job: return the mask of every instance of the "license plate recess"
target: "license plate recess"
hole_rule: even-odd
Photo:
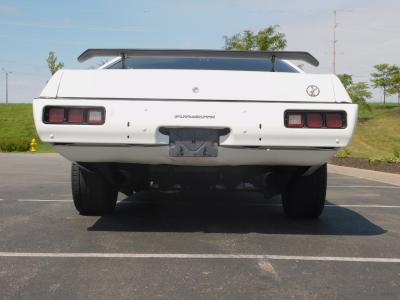
[[[219,133],[218,129],[196,128],[169,128],[169,137],[170,141],[169,146],[169,157],[217,157],[218,153],[218,149]]]

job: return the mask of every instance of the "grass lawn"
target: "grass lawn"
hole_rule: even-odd
[[[16,151],[21,152],[29,150],[29,145],[32,138],[36,138],[39,143],[38,148],[39,152],[52,152],[53,150],[49,144],[40,142],[35,129],[33,119],[32,108],[32,104],[0,104],[0,149],[3,151],[10,151],[10,148]]]
[[[372,112],[366,111],[360,111],[356,132],[351,145],[347,149],[347,154],[351,157],[359,157],[373,159],[382,159],[400,156],[400,105],[396,104],[384,104],[371,103]]]

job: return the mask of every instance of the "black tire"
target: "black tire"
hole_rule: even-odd
[[[85,170],[81,168],[76,164],[72,164],[71,171],[71,180],[72,192],[74,204],[78,212],[82,215],[102,215],[111,214],[116,206],[117,194],[118,193],[104,178],[97,174]]]
[[[283,208],[286,215],[292,218],[307,218],[309,219],[318,218],[321,214],[324,208],[326,198],[327,176],[327,165],[324,164],[312,174],[307,176],[300,176],[295,178],[286,188],[282,195]]]

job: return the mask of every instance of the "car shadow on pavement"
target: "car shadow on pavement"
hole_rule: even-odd
[[[112,215],[100,217],[93,225],[88,228],[89,231],[120,231],[143,232],[195,232],[218,233],[248,233],[281,234],[335,235],[379,235],[385,233],[386,231],[370,221],[362,215],[354,210],[338,206],[332,206],[326,207],[321,217],[315,220],[295,220],[286,218],[281,207],[280,197],[275,197],[266,201],[261,194],[250,192],[241,192],[237,193],[223,192],[197,193],[182,192],[174,194],[166,194],[154,192],[144,192],[118,202],[115,210]]]

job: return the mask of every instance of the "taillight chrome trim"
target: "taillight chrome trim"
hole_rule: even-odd
[[[289,110],[285,110],[284,113],[284,124],[286,128],[293,129],[343,129],[347,128],[347,115],[346,111],[330,110],[298,110],[293,109]],[[326,126],[326,114],[329,113],[337,113],[341,115],[342,117],[342,127],[338,127],[334,128]],[[321,113],[323,117],[323,123],[321,127],[307,127],[307,113]],[[288,125],[288,114],[290,114],[291,113],[298,113],[303,115],[304,125],[301,127],[293,127]]]
[[[102,125],[105,123],[106,117],[106,110],[104,107],[94,106],[71,106],[53,105],[49,105],[51,106],[46,106],[43,108],[42,115],[42,121],[44,124],[59,125],[86,125],[95,126]],[[64,109],[64,121],[59,123],[51,122],[49,120],[49,110],[54,108],[57,109]],[[69,122],[68,120],[69,110],[72,109],[82,109],[84,112],[84,121],[79,123],[75,122]],[[88,123],[88,111],[91,110],[101,110],[102,112],[102,122],[96,123]]]

